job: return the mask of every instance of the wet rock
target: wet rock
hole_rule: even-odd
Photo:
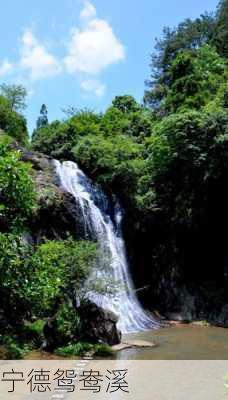
[[[99,343],[97,342],[105,343],[111,345],[119,344],[121,341],[121,334],[116,325],[117,325],[118,317],[112,312],[104,309],[91,302],[86,302],[86,304],[81,305],[78,311],[81,318],[82,324],[82,330],[83,340],[88,341],[92,343]]]
[[[107,310],[105,310],[93,303],[89,301],[79,307],[76,312],[80,318],[81,323],[77,327],[73,327],[65,334],[62,329],[59,329],[58,317],[58,313],[47,321],[44,327],[44,332],[45,340],[43,344],[43,348],[49,351],[53,351],[55,348],[64,346],[70,343],[75,343],[79,341],[83,341],[91,343],[104,343],[110,345],[115,345],[120,343],[121,339],[121,335],[116,326],[118,318],[115,314]]]
[[[212,319],[212,324],[213,324],[220,327],[228,328],[228,304],[227,304],[223,306],[219,315],[215,316]]]
[[[179,313],[174,312],[172,313],[173,312],[170,312],[166,313],[166,316],[169,321],[181,323],[185,323],[186,321],[183,316],[184,315],[182,315]]]
[[[209,327],[210,325],[210,323],[204,320],[202,321],[193,321],[191,324],[191,325],[201,327]]]
[[[115,351],[119,351],[124,350],[130,348],[136,347],[139,348],[152,348],[157,346],[155,343],[147,341],[139,340],[128,340],[119,344],[112,346],[112,350]]]
[[[31,232],[34,238],[34,242],[38,243],[42,242],[45,238],[52,239],[65,239],[69,234],[76,238],[81,238],[84,234],[84,226],[82,222],[81,210],[77,205],[74,198],[71,194],[64,192],[60,186],[59,179],[55,171],[54,161],[51,157],[36,152],[28,151],[21,149],[21,159],[25,162],[31,163],[32,173],[31,171],[36,193],[38,206],[34,213],[33,219],[30,222],[30,226]]]

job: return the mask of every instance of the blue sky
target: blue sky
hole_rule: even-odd
[[[29,94],[27,101],[28,107],[25,112],[27,118],[30,131],[33,129],[42,103],[47,104],[50,121],[64,116],[61,109],[69,105],[73,105],[79,108],[89,107],[97,111],[104,110],[111,102],[115,95],[130,94],[140,101],[143,95],[145,79],[149,76],[150,53],[153,49],[156,37],[160,37],[163,26],[175,26],[184,19],[188,17],[195,18],[205,11],[214,11],[218,0],[191,0],[187,1],[179,0],[84,0],[41,0],[37,1],[25,0],[17,1],[13,0],[1,1],[0,48],[0,82],[15,83],[20,83],[26,86]]]

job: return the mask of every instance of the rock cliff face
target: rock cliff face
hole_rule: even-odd
[[[150,226],[145,228],[145,232],[132,228],[135,224],[131,224],[131,230],[128,226],[129,219],[125,227],[125,236],[130,257],[135,285],[143,290],[138,292],[141,300],[146,308],[152,307],[168,319],[175,319],[188,322],[195,320],[206,320],[213,325],[228,327],[228,276],[222,255],[226,248],[222,248],[217,245],[214,236],[218,236],[217,242],[219,242],[219,231],[212,233],[212,228],[208,229],[207,236],[204,231],[191,233],[196,238],[182,235],[181,240],[179,238],[178,249],[182,250],[181,254],[176,251],[177,246],[168,235],[164,233],[165,229],[158,221],[152,221]]]
[[[76,238],[80,238],[82,235],[82,230],[80,224],[81,219],[73,196],[72,195],[61,190],[54,166],[53,159],[45,155],[34,152],[22,151],[22,160],[31,164],[32,168],[32,172],[38,203],[38,207],[34,214],[34,217],[30,225],[32,237],[30,238],[36,243],[41,241],[46,238],[49,239],[64,239],[69,234]]]

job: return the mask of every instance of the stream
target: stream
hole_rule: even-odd
[[[115,359],[148,360],[220,360],[224,360],[228,359],[228,329],[216,327],[205,327],[190,325],[179,325],[171,327],[164,328],[157,330],[153,330],[123,335],[123,341],[131,339],[148,341],[156,344],[156,347],[148,348],[131,348],[116,352]]]

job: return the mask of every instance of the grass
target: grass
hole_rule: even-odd
[[[15,360],[24,358],[26,354],[32,350],[32,346],[28,344],[23,344],[14,338],[9,336],[5,337],[3,342],[4,352],[4,359]]]
[[[99,356],[107,356],[113,354],[112,350],[109,345],[103,344],[95,344],[95,345],[85,342],[77,342],[79,343],[70,344],[66,346],[56,349],[54,353],[59,356],[64,357],[77,356],[81,356],[88,352],[92,352],[94,355]]]

